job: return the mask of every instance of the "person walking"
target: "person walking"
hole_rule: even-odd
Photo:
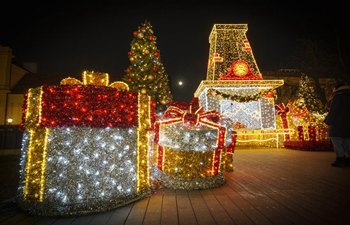
[[[334,86],[332,96],[328,104],[328,108],[329,110],[324,122],[324,123],[328,125],[328,136],[333,146],[334,150],[336,154],[336,159],[331,165],[335,167],[341,167],[350,166],[350,87],[344,83],[339,83]]]

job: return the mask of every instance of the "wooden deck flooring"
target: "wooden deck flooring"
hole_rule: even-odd
[[[103,213],[78,217],[45,217],[31,216],[18,210],[14,204],[1,212],[0,224],[33,224],[37,225],[47,224],[60,225],[58,224],[85,225],[103,224],[114,225],[123,224],[130,225],[143,224],[156,225],[160,224],[169,225],[210,225],[214,224],[221,225],[229,224],[264,225],[287,225],[291,224],[300,225],[350,225],[350,168],[334,168],[329,165],[335,158],[335,152],[309,152],[283,149],[263,150],[241,150],[237,149],[234,156],[235,168],[234,172],[226,174],[227,183],[220,188],[196,191],[176,191],[165,189],[159,189],[152,196],[120,208]]]

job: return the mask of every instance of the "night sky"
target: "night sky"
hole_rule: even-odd
[[[185,4],[178,1],[161,5],[150,2],[141,4],[133,1],[114,3],[103,1],[99,1],[95,3],[59,2],[51,2],[44,4],[36,4],[29,1],[25,3],[8,3],[5,7],[1,7],[1,14],[0,45],[11,47],[15,56],[15,61],[19,63],[26,62],[34,62],[38,64],[38,73],[49,76],[81,74],[83,70],[91,70],[108,73],[117,78],[123,76],[124,70],[129,64],[128,53],[133,36],[139,25],[146,20],[150,21],[157,38],[157,46],[160,52],[162,61],[171,80],[174,100],[181,101],[186,101],[191,99],[201,80],[205,80],[206,74],[209,46],[208,38],[213,25],[217,23],[248,23],[247,37],[252,47],[254,55],[259,67],[262,72],[285,68],[292,68],[296,66],[289,62],[300,38],[310,38],[324,41],[331,45],[336,45],[335,32],[342,41],[349,37],[347,33],[348,8],[333,1],[316,5],[306,5],[302,2],[294,1],[287,3],[270,3],[266,2],[257,4],[253,2],[245,3],[215,1],[211,4],[205,3],[198,4],[190,3]],[[180,79],[185,83],[181,87],[176,84]]]

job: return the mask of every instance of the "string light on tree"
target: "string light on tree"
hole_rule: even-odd
[[[168,76],[162,63],[160,57],[160,53],[156,45],[157,38],[154,33],[151,25],[147,20],[138,27],[138,30],[133,33],[134,38],[131,43],[131,48],[128,55],[131,65],[125,69],[125,74],[123,79],[129,86],[131,91],[137,92],[139,91],[143,94],[148,95],[156,101],[158,110],[167,104],[172,100],[172,96],[170,90]]]
[[[297,95],[298,98],[303,98],[307,109],[312,113],[317,113],[321,114],[325,113],[325,108],[321,101],[319,96],[318,95],[315,90],[315,84],[311,78],[310,78],[306,75],[302,75],[299,84]]]

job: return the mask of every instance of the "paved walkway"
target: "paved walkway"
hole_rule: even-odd
[[[3,203],[1,210],[0,224],[51,224],[55,225],[62,224],[114,224],[164,224],[168,225],[215,224],[219,225],[228,224],[288,225],[292,224],[299,225],[350,225],[350,168],[336,168],[329,166],[335,156],[334,152],[310,152],[282,149],[270,150],[236,150],[234,159],[235,165],[234,172],[226,174],[227,183],[222,187],[208,190],[194,191],[176,191],[165,189],[158,190],[152,196],[120,208],[107,212],[85,216],[75,217],[45,217],[31,216],[17,209],[16,205],[11,201]],[[1,189],[7,180],[2,178]]]

